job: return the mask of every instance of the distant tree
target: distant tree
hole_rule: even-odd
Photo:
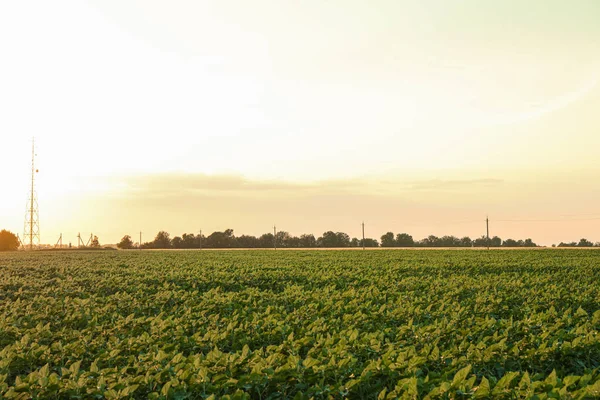
[[[300,244],[300,238],[296,236],[290,236],[286,241],[286,246],[290,248],[297,248],[301,247]]]
[[[533,240],[529,238],[525,240],[520,240],[508,239],[504,240],[502,244],[502,247],[537,247],[537,244],[532,241]],[[556,247],[555,244],[554,247]]]
[[[577,245],[577,247],[593,247],[593,243],[590,241],[584,238],[582,238]]]
[[[317,241],[314,235],[310,234],[304,234],[300,236],[299,244],[301,248],[309,248],[316,247],[317,245]]]
[[[500,237],[496,236],[494,236],[494,237],[490,239],[490,246],[493,247],[500,247],[502,244],[502,240]]]
[[[181,238],[182,240],[181,247],[186,249],[197,248],[199,247],[199,241],[197,237],[192,233],[193,234],[184,233]]]
[[[439,239],[439,246],[442,247],[460,247],[461,245],[461,240],[457,237],[450,235],[446,235]]]
[[[476,247],[487,247],[488,245],[488,240],[486,236],[481,236],[481,237],[474,240],[473,242],[473,246]]]
[[[118,248],[121,249],[132,249],[134,246],[131,236],[127,235],[125,235],[117,245]]]
[[[327,231],[322,234],[322,236],[317,239],[317,243],[318,247],[327,247],[331,248],[336,247],[337,241],[337,239],[334,231]]]
[[[364,241],[364,247],[368,247],[371,248],[375,247],[379,247],[379,244],[377,240],[372,238],[365,238]],[[359,242],[359,246],[361,247],[363,246],[363,242],[362,238]]]
[[[259,239],[254,236],[248,235],[242,235],[236,238],[236,243],[237,247],[242,248],[256,248],[260,247],[259,243]]]
[[[194,241],[194,246],[193,244],[192,248],[200,248],[204,247],[206,242],[206,238],[204,235],[200,234],[198,234],[197,236],[196,234]]]
[[[350,245],[350,237],[346,233],[340,232],[327,231],[323,233],[323,234],[317,241],[317,245],[320,247],[330,248],[349,247]]]
[[[279,231],[278,233],[277,231],[276,239],[277,247],[282,248],[287,248],[292,247],[292,237],[288,232],[284,231]]]
[[[395,244],[396,246],[401,247],[413,247],[415,243],[412,236],[406,233],[400,233],[396,235]],[[383,248],[383,243],[382,246]]]
[[[349,235],[345,233],[341,232],[337,232],[336,235],[337,240],[338,244],[338,247],[349,247],[350,245],[350,240],[351,240]]]
[[[381,247],[395,247],[396,245],[396,241],[394,240],[394,236],[393,232],[388,232],[381,236]]]
[[[431,235],[421,240],[417,243],[418,246],[423,247],[441,247],[441,239],[434,235]]]
[[[460,243],[461,247],[471,247],[473,244],[473,242],[470,237],[466,236],[460,239]]]
[[[176,236],[171,240],[171,247],[176,249],[180,249],[184,248],[183,245],[183,240],[181,237],[177,236]]]
[[[0,251],[13,251],[18,250],[19,246],[19,241],[17,236],[11,232],[3,229],[0,233]]]
[[[268,233],[261,235],[259,239],[258,240],[258,247],[263,248],[273,248],[274,246],[274,235],[271,233]]]
[[[205,247],[212,248],[231,248],[236,247],[235,239],[236,239],[233,233],[233,229],[227,229],[222,232],[214,232],[206,238],[205,242],[207,243]]]
[[[558,246],[559,247],[577,247],[577,243],[575,242],[563,243],[565,242],[560,242]]]
[[[97,236],[93,236],[90,246],[92,248],[100,248],[100,245],[99,240]]]
[[[362,238],[359,242],[359,239],[355,237],[351,239],[350,246],[351,247],[359,247],[361,246]]]
[[[158,249],[163,249],[170,248],[171,246],[171,241],[169,233],[165,231],[160,231],[156,236],[153,242],[153,246],[151,247]]]

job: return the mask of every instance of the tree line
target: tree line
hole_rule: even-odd
[[[523,240],[508,239],[504,240],[497,236],[489,238],[482,236],[473,240],[467,236],[461,238],[450,235],[439,237],[432,235],[417,241],[414,240],[412,236],[406,233],[400,233],[396,235],[392,232],[388,232],[381,237],[381,247],[489,247],[539,247],[530,238]]]
[[[198,234],[188,233],[171,238],[170,234],[165,231],[160,231],[151,242],[142,243],[141,249],[188,249],[211,248],[286,248],[342,248],[363,247],[363,239],[353,238],[343,232],[327,231],[317,238],[312,234],[305,234],[298,236],[294,236],[284,231],[277,232],[275,237],[272,233],[266,233],[258,237],[250,235],[235,236],[232,228],[224,231],[216,231],[207,236]],[[434,235],[415,241],[412,236],[406,233],[395,234],[387,231],[379,240],[371,238],[365,238],[364,247],[460,247],[516,247],[539,247],[530,239],[521,240],[509,239],[504,240],[497,236],[489,238],[485,236],[473,239],[467,236],[461,238],[449,235],[438,237]],[[15,251],[21,246],[17,236],[9,231],[3,229],[0,233],[0,251]],[[581,248],[600,247],[600,242],[595,243],[583,238],[577,242],[561,242],[557,247],[577,247]],[[140,248],[139,244],[134,242],[130,235],[125,235],[116,246],[121,249],[129,249]],[[89,248],[100,248],[99,239],[95,236],[91,242]]]
[[[141,249],[188,249],[213,248],[340,248],[363,247],[363,240],[351,237],[343,232],[327,231],[317,238],[312,234],[305,234],[298,236],[294,236],[284,231],[277,232],[275,236],[271,233],[266,233],[260,236],[245,235],[235,236],[232,228],[224,231],[216,231],[207,236],[198,234],[186,233],[180,236],[171,237],[167,231],[160,231],[156,236],[153,241],[142,243]],[[412,236],[406,233],[395,234],[387,231],[380,239],[364,238],[364,247],[491,247],[539,247],[531,238],[522,240],[512,239],[503,239],[497,236],[488,238],[484,236],[474,239],[466,236],[461,238],[449,235],[439,237],[431,235],[419,240],[414,240]],[[139,248],[139,244],[133,242],[131,236],[125,235],[117,246],[122,249]],[[591,247],[595,245],[586,239],[581,239],[579,243],[574,242],[570,244],[561,243],[558,247]],[[600,242],[595,244],[600,247]]]
[[[559,247],[600,247],[600,242],[596,242],[595,244],[588,240],[584,238],[583,238],[578,242],[570,242],[566,243],[562,242],[557,246]]]
[[[232,228],[224,231],[216,231],[207,236],[198,234],[188,233],[171,238],[170,234],[165,231],[159,231],[153,241],[142,243],[141,249],[169,249],[228,248],[271,248],[275,247],[284,248],[315,248],[320,247],[324,248],[337,247],[363,247],[363,239],[351,238],[347,233],[328,231],[323,233],[323,235],[317,238],[312,234],[305,234],[298,236],[294,236],[287,232],[283,231],[276,232],[276,236],[272,233],[266,233],[258,237],[250,235],[235,236]],[[140,247],[126,234],[116,246],[122,249],[130,249]],[[375,239],[365,238],[364,247],[379,247],[379,242]]]

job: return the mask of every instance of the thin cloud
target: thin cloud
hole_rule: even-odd
[[[524,122],[530,120],[539,118],[545,115],[561,110],[582,99],[594,90],[598,85],[600,80],[598,76],[596,75],[584,82],[581,86],[570,92],[565,93],[546,102],[541,104],[531,104],[531,109],[527,111],[505,116],[496,116],[492,119],[493,123],[500,125],[509,125]]]
[[[486,179],[464,180],[443,180],[435,179],[437,180],[432,180],[413,182],[409,189],[418,190],[430,190],[449,189],[471,187],[478,186],[493,186],[498,185],[504,183],[504,181],[500,179]]]
[[[119,178],[108,178],[113,188],[112,194],[121,197],[167,198],[198,197],[212,196],[219,197],[263,197],[267,195],[273,197],[299,197],[317,195],[362,195],[378,197],[383,196],[396,196],[413,192],[428,191],[442,191],[501,185],[504,181],[500,179],[446,180],[439,179],[416,181],[388,180],[361,178],[330,180],[310,182],[288,182],[280,180],[257,180],[235,175],[175,174],[159,174],[161,175],[138,176]]]
[[[160,175],[138,176],[111,179],[118,192],[125,195],[168,197],[186,195],[190,196],[203,195],[230,195],[240,196],[265,195],[265,192],[269,192],[273,195],[288,195],[292,193],[299,194],[310,192],[342,192],[353,191],[363,186],[359,180],[344,180],[309,182],[287,182],[279,180],[255,180],[236,175],[179,174],[158,174]]]

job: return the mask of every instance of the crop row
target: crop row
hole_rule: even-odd
[[[591,398],[600,396],[600,252],[584,250],[536,251],[375,251],[293,251],[46,253],[0,255],[0,395],[5,398],[223,398],[408,398]]]

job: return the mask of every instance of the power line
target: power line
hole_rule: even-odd
[[[578,215],[571,215],[566,218],[551,218],[529,219],[510,218],[506,219],[495,219],[494,222],[562,222],[567,222],[574,221],[572,222],[585,221],[596,221],[600,220],[600,216],[596,217],[584,217],[586,214],[581,215],[582,218],[572,218],[574,217],[578,217]],[[468,224],[473,224],[482,222],[478,219],[471,219],[469,220],[463,220],[440,222],[435,222],[436,225],[447,225]],[[415,223],[405,222],[404,225],[413,226],[432,225],[434,222],[428,223],[418,222],[420,223]],[[597,215],[595,214],[587,214],[588,215]]]
[[[498,222],[558,222],[581,221],[589,221],[600,220],[600,216],[595,218],[577,218],[549,219],[513,219],[495,220]]]

